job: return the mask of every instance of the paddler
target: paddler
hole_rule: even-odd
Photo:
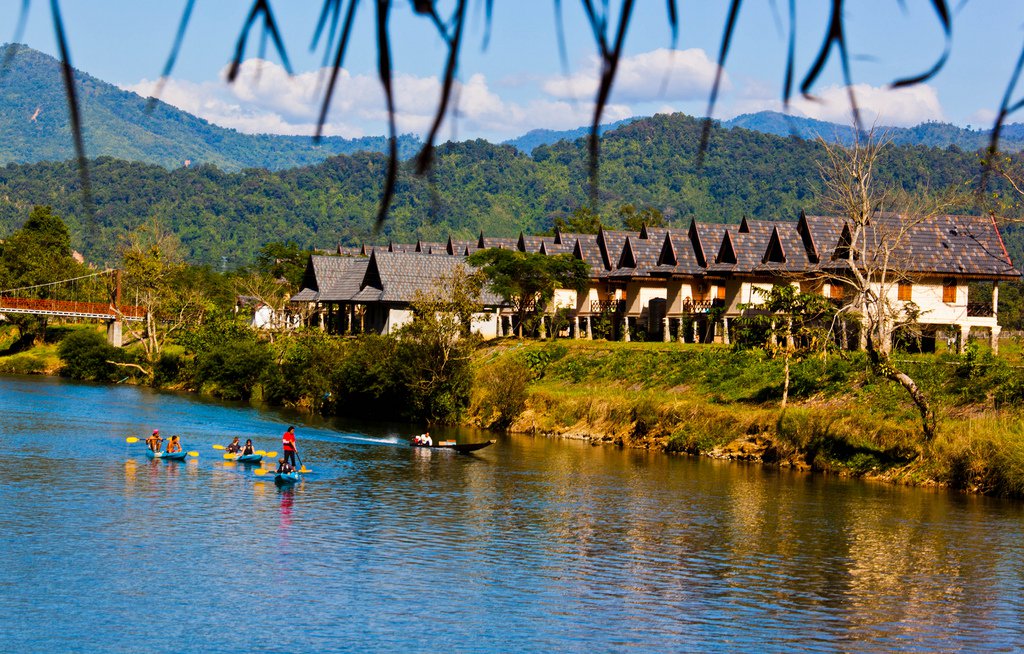
[[[225,448],[227,453],[235,454],[241,452],[242,447],[241,446],[239,437],[236,436],[231,443]]]
[[[288,474],[294,472],[294,467],[290,465],[283,458],[278,460],[278,467],[276,471],[277,474]]]
[[[154,429],[151,435],[145,441],[150,450],[154,452],[159,452],[161,448],[161,444],[163,440],[159,435],[159,429]]]
[[[183,451],[180,443],[179,436],[175,435],[168,441],[166,452],[170,454],[171,453],[177,453]]]
[[[244,447],[241,451],[241,455],[245,456],[247,455],[251,455],[255,453],[254,447],[251,439],[247,439]]]
[[[282,437],[282,446],[284,458],[283,461],[289,462],[293,469],[296,467],[296,443],[294,427],[290,425]]]

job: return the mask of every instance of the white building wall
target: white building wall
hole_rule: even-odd
[[[552,305],[554,309],[564,308],[575,309],[577,308],[577,292],[573,289],[555,289],[552,301]]]

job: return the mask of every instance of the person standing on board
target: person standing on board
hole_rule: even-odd
[[[284,458],[284,461],[289,463],[294,469],[296,466],[296,444],[294,426],[290,426],[283,435],[282,438],[282,446]]]

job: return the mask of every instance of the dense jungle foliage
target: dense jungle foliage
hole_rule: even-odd
[[[303,248],[334,248],[338,243],[444,241],[449,237],[474,238],[482,231],[494,237],[543,232],[588,205],[588,156],[585,140],[538,147],[530,158],[513,148],[477,140],[439,146],[431,175],[418,178],[404,165],[390,215],[378,235],[373,230],[387,158],[376,153],[338,156],[316,165],[275,172],[257,168],[231,174],[211,165],[169,170],[153,165],[103,158],[91,162],[94,212],[83,210],[77,165],[70,161],[7,166],[0,170],[0,235],[19,227],[34,204],[51,204],[70,226],[73,246],[97,263],[113,260],[119,236],[154,218],[181,240],[183,257],[191,263],[233,268],[251,263],[265,243],[291,241]],[[697,161],[701,122],[678,113],[639,120],[611,131],[603,137],[598,214],[607,227],[621,226],[620,208],[626,205],[659,211],[669,225],[687,226],[691,218],[712,222],[738,222],[744,216],[768,219],[796,219],[801,211],[820,212],[822,187],[817,164],[823,154],[818,143],[736,129],[714,128],[702,168]],[[978,186],[981,168],[978,153],[918,146],[889,147],[877,172],[878,183],[916,190],[964,188],[964,212],[980,211],[970,191]],[[1024,257],[1024,238],[1015,224],[1005,228],[1006,244],[1017,261]],[[999,202],[1007,190],[996,178],[986,201]]]

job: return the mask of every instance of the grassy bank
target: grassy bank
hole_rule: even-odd
[[[478,352],[474,363],[477,377],[470,414],[477,424],[528,432],[724,458],[743,459],[846,475],[865,476],[903,483],[933,484],[998,495],[1024,497],[1024,429],[1021,425],[1024,378],[1016,348],[998,358],[973,345],[966,354],[899,355],[897,359],[923,386],[938,413],[938,435],[931,443],[923,440],[918,412],[900,387],[875,375],[863,353],[843,353],[797,362],[793,368],[790,406],[781,412],[782,363],[759,350],[733,351],[725,346],[591,342],[520,343],[514,341],[489,345]]]

